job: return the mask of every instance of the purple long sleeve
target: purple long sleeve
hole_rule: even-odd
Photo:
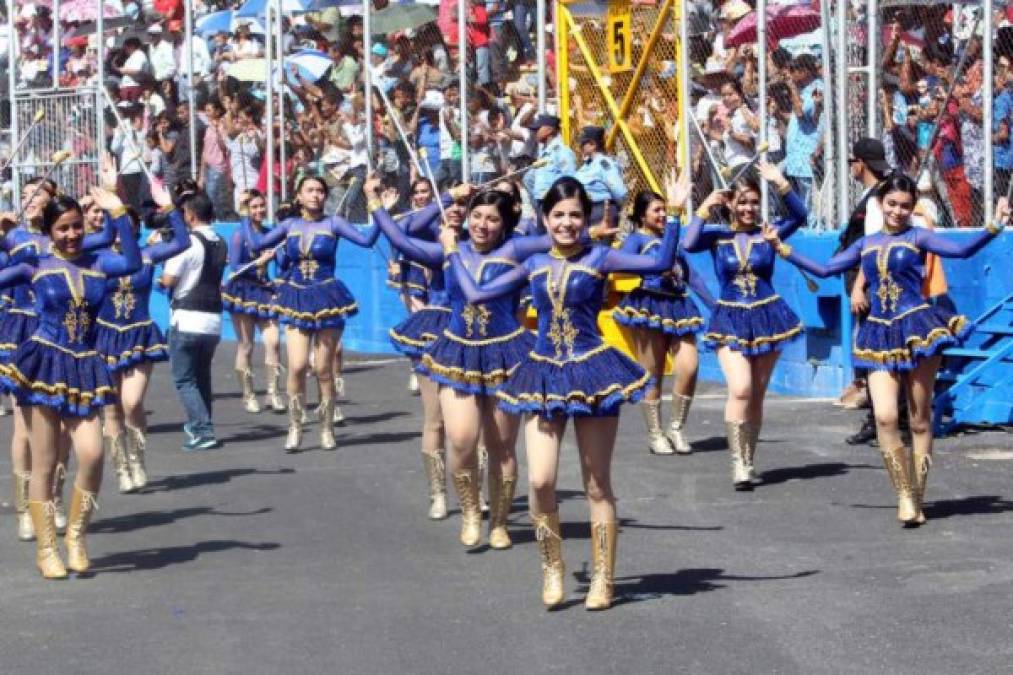
[[[173,239],[168,242],[157,243],[146,248],[147,255],[153,264],[157,264],[177,255],[190,247],[190,238],[184,221],[178,210],[174,210],[169,213],[169,222],[173,232]]]
[[[640,273],[660,273],[671,269],[674,265],[676,253],[679,242],[679,226],[678,219],[673,218],[667,223],[660,248],[657,254],[633,254],[614,249],[608,251],[602,265],[601,271],[605,273],[619,272]]]
[[[435,269],[442,266],[444,259],[442,246],[438,243],[425,240],[410,236],[404,232],[385,209],[379,209],[373,212],[374,223],[385,235],[394,247],[411,260]]]

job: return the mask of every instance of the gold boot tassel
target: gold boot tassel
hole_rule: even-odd
[[[334,420],[333,420],[335,405],[334,399],[323,399],[320,404],[320,444],[322,449],[327,450],[337,450],[337,445],[333,430]]]
[[[932,458],[931,454],[923,451],[913,450],[912,455],[912,472],[914,497],[917,514],[915,522],[920,525],[926,523],[926,518],[923,512],[924,495],[928,476],[932,462]]]
[[[643,400],[640,404],[644,419],[648,438],[648,449],[652,454],[661,455],[672,455],[674,451],[669,441],[663,433],[661,425],[660,408],[661,403],[657,400]]]
[[[85,545],[85,535],[93,513],[97,508],[96,493],[83,490],[75,485],[73,491],[68,525],[64,541],[67,551],[67,566],[70,570],[80,573],[88,572],[90,563]]]
[[[489,522],[489,542],[490,548],[498,550],[508,549],[513,546],[506,526],[516,488],[516,477],[496,476],[489,473],[489,499],[490,503]]]
[[[904,525],[915,525],[917,521],[918,510],[916,505],[911,476],[911,468],[906,447],[898,446],[894,449],[882,452],[885,465],[898,500],[897,517]]]
[[[17,518],[17,536],[20,541],[32,541],[35,537],[35,533],[31,516],[28,509],[28,488],[31,474],[28,472],[20,472],[14,471],[15,507]]]
[[[28,506],[36,536],[37,549],[36,558],[36,564],[43,577],[47,579],[62,579],[67,577],[67,570],[60,556],[57,544],[57,538],[54,520],[55,507],[52,501],[45,502],[29,501]]]
[[[148,477],[145,462],[146,438],[145,433],[140,429],[127,426],[127,435],[129,441],[127,445],[127,463],[134,489],[139,489],[145,487],[148,482]]]
[[[589,610],[601,610],[608,609],[612,604],[614,592],[614,580],[615,558],[617,539],[617,523],[613,521],[592,523],[592,562],[593,570],[589,590],[585,602],[585,608]]]
[[[260,413],[261,409],[255,393],[253,374],[251,370],[236,369],[235,371],[241,385],[243,402],[246,412],[251,413]]]
[[[548,608],[556,607],[564,601],[565,597],[564,580],[565,566],[562,556],[562,548],[561,531],[558,512],[549,514],[531,515],[539,551],[543,575],[542,590],[542,602]]]
[[[673,393],[672,404],[672,417],[667,432],[667,438],[678,454],[692,454],[692,449],[683,432],[693,398],[691,397]]]
[[[430,506],[428,516],[432,520],[441,520],[447,518],[446,494],[446,477],[444,457],[442,453],[431,455],[423,452],[422,456],[429,487]]]
[[[284,447],[285,451],[290,453],[298,451],[302,440],[302,430],[304,409],[301,395],[289,396],[288,414],[289,412],[289,422],[288,433]]]
[[[458,471],[453,476],[453,480],[458,497],[461,513],[461,521],[460,540],[463,545],[470,547],[475,546],[480,542],[481,534],[481,523],[482,517],[479,505],[479,486],[475,469]]]
[[[752,485],[746,463],[747,452],[748,423],[743,421],[733,422],[726,421],[726,433],[731,456],[733,485],[736,490],[743,491],[752,490]]]

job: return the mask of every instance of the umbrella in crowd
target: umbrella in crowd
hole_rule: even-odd
[[[99,4],[93,0],[71,0],[68,2],[60,4],[59,14],[61,21],[78,22],[93,21],[98,18],[98,13],[97,9]],[[102,2],[104,17],[117,17],[123,14],[122,7],[110,2]]]
[[[432,7],[420,4],[398,4],[373,12],[371,16],[371,32],[375,35],[388,35],[413,29],[436,20],[438,16]]]
[[[821,20],[819,11],[805,5],[775,5],[767,7],[767,40],[769,49],[775,49],[779,41],[812,31],[819,28]],[[757,39],[757,14],[754,10],[741,19],[730,32],[725,41],[725,46],[730,48],[755,43]]]
[[[286,75],[291,83],[295,84],[288,69],[294,65],[298,70],[300,77],[310,82],[315,82],[323,77],[333,63],[332,59],[322,52],[315,50],[302,50],[292,55],[285,57]]]
[[[266,33],[263,27],[256,19],[238,17],[236,10],[223,10],[206,15],[197,20],[194,25],[194,31],[203,37],[209,37],[221,32],[228,33],[234,33],[239,25],[244,23],[249,26],[251,33],[262,34]]]
[[[361,0],[309,0],[307,6],[307,10],[312,11],[317,11],[331,7],[361,7],[362,3]]]
[[[240,17],[265,17],[267,0],[246,0],[235,14]],[[299,13],[307,11],[309,0],[280,0],[281,10],[283,14]]]
[[[228,66],[226,72],[228,76],[244,82],[264,82],[266,78],[267,68],[267,59],[259,58],[254,59],[245,59],[236,62]]]

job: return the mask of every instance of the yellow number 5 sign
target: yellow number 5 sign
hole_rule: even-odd
[[[633,68],[632,57],[631,14],[629,0],[610,0],[607,10],[607,19],[606,23],[607,33],[608,68],[611,73],[628,71]]]

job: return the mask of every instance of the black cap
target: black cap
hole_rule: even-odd
[[[867,137],[861,139],[854,143],[852,150],[852,158],[863,161],[873,172],[881,175],[889,172],[892,169],[886,159],[885,147],[879,140]]]
[[[597,126],[588,126],[581,129],[578,141],[579,146],[589,142],[595,142],[600,148],[604,147],[605,129]]]
[[[536,130],[544,126],[554,127],[554,129],[559,130],[561,125],[561,121],[559,117],[553,115],[543,114],[539,114],[526,126],[530,130]]]

